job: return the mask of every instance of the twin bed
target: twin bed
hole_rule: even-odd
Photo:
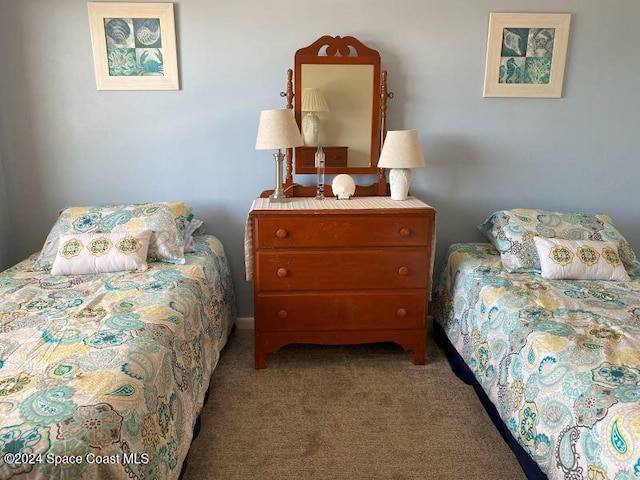
[[[152,478],[175,479],[180,475],[208,389],[210,377],[235,322],[235,300],[229,266],[221,243],[214,235],[192,235],[196,222],[188,205],[174,202],[110,207],[87,207],[63,210],[42,251],[0,274],[0,479],[104,478],[121,479]],[[79,269],[85,274],[51,275],[51,267]],[[130,256],[143,253],[135,263]]]
[[[480,227],[492,243],[454,244],[449,249],[437,292],[435,329],[443,334],[455,372],[475,387],[518,457],[529,478],[615,480],[637,478],[640,474],[640,272],[634,252],[606,215],[578,215],[520,209],[496,212]],[[556,244],[549,249],[540,249],[536,238],[552,238]],[[617,260],[608,248],[619,254]]]

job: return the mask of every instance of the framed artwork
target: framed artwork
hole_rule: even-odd
[[[503,13],[490,13],[483,97],[538,97],[561,98],[571,14]]]
[[[88,8],[97,90],[179,90],[173,3],[138,3],[88,2]]]

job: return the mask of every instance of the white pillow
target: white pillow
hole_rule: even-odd
[[[136,270],[143,271],[147,269],[147,256],[151,234],[151,230],[142,230],[144,231],[132,232],[91,233],[65,234],[59,236],[59,247],[51,269],[51,275],[88,274]]]
[[[591,280],[630,281],[630,279],[619,256],[616,244],[612,242],[588,240],[567,240],[555,238],[544,238],[535,236],[534,241],[541,264],[542,277],[549,279],[570,279]]]

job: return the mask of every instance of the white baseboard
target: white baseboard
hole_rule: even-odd
[[[253,330],[254,328],[254,318],[252,317],[238,317],[236,320],[236,327],[240,330]]]

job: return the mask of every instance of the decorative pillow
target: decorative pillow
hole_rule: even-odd
[[[147,269],[147,256],[151,234],[150,229],[138,232],[86,233],[61,235],[59,239],[60,247],[55,257],[51,270],[51,275],[88,274],[136,270],[143,271]]]
[[[187,218],[191,213],[191,206],[181,202],[156,202],[140,204],[107,206],[101,207],[71,207],[62,211],[47,238],[40,254],[33,267],[35,271],[50,270],[58,249],[60,235],[76,233],[106,233],[114,231],[131,232],[146,230],[152,231],[148,253],[149,259],[181,264],[185,263],[184,252],[184,228]]]
[[[535,237],[534,241],[541,264],[541,274],[543,278],[554,279],[606,280],[615,281],[630,281],[629,277],[619,257],[616,244],[612,242],[585,240],[569,240]]]
[[[605,214],[590,214],[551,212],[542,210],[520,209],[498,211],[492,214],[478,227],[490,240],[500,253],[504,268],[510,272],[540,271],[541,265],[533,239],[537,237],[582,240],[610,241],[616,244],[620,258],[629,273],[634,274],[640,271],[640,264],[630,245],[622,235],[613,225],[610,217]]]

